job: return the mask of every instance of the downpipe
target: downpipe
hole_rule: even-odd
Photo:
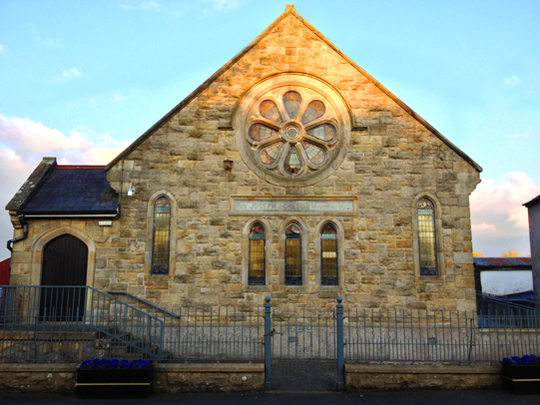
[[[19,237],[11,239],[7,241],[7,248],[11,253],[13,250],[13,244],[17,242],[21,241],[27,238],[28,234],[28,224],[23,214],[22,214],[20,215],[19,216],[19,220],[20,222],[23,226],[23,235]]]

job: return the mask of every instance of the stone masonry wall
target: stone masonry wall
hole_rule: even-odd
[[[116,190],[123,188],[122,216],[109,228],[98,227],[96,221],[31,221],[29,239],[14,246],[12,278],[14,284],[30,279],[30,262],[42,259],[31,252],[35,238],[50,228],[61,225],[78,229],[95,243],[95,270],[92,284],[99,289],[124,290],[164,306],[262,306],[265,296],[271,295],[273,304],[289,310],[300,307],[334,308],[337,295],[343,296],[344,304],[361,308],[448,309],[475,309],[475,302],[469,204],[469,195],[479,181],[478,171],[385,94],[342,57],[322,41],[293,14],[289,14],[238,61],[129,155],[108,171],[108,179]],[[236,146],[234,131],[229,130],[236,105],[246,91],[265,77],[283,72],[297,72],[320,78],[340,93],[348,105],[355,126],[365,129],[352,131],[347,156],[339,168],[319,184],[300,188],[274,186],[252,173],[245,164]],[[282,214],[253,216],[239,215],[232,211],[231,196],[296,198],[355,197],[359,210],[352,215],[313,214],[309,215]],[[440,266],[438,277],[421,277],[414,261],[413,206],[416,196],[430,195],[440,207],[437,218]],[[173,196],[173,265],[169,276],[151,276],[149,267],[150,247],[149,200],[162,190]],[[302,238],[307,238],[307,279],[302,287],[285,287],[279,277],[284,257],[283,226],[290,219],[296,219],[306,228]],[[244,280],[246,253],[245,226],[255,218],[267,224],[267,287],[249,287]],[[340,287],[321,287],[319,280],[320,264],[318,228],[325,220],[333,220],[342,227],[339,243],[342,257]],[[233,160],[232,172],[224,171],[223,160]],[[135,196],[126,197],[127,184],[134,184]]]

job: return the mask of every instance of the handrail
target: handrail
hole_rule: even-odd
[[[1,285],[0,289],[5,293],[0,301],[0,335],[4,335],[7,330],[24,333],[33,330],[35,338],[37,330],[54,330],[61,333],[77,330],[96,332],[130,349],[132,353],[139,353],[145,356],[152,356],[159,362],[162,358],[165,321],[159,317],[120,300],[90,286],[74,286],[52,285],[43,286],[21,285]],[[17,346],[4,353],[0,353],[0,357],[6,357],[17,360],[46,360],[42,353],[38,353],[37,343],[33,342],[36,346],[34,355],[27,359],[21,348]],[[81,360],[88,355],[97,355],[99,348],[92,341],[85,342],[81,348],[82,352],[69,353],[68,358]],[[74,337],[62,337],[68,341]]]
[[[155,309],[159,311],[161,311],[174,318],[179,319],[180,319],[180,316],[173,313],[163,308],[149,302],[145,300],[130,293],[123,291],[108,291],[108,294],[115,294],[124,295],[136,300]]]
[[[523,310],[535,312],[540,312],[539,308],[527,306],[525,305],[512,302],[510,300],[489,294],[484,292],[476,291],[476,299],[482,299],[491,301],[495,303],[500,304],[507,306],[511,309]],[[540,304],[540,302],[532,300],[529,300],[530,303],[535,304]]]

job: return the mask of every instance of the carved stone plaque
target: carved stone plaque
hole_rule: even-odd
[[[309,212],[316,213],[329,212],[352,213],[355,211],[355,207],[354,200],[300,200],[258,200],[236,199],[234,202],[233,209],[235,213],[263,212],[268,213]]]

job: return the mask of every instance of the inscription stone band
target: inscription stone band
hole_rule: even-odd
[[[312,212],[316,213],[325,212],[349,212],[351,213],[355,211],[355,205],[353,200],[333,200],[331,201],[325,200],[244,200],[234,200],[233,208],[234,212],[307,212]]]

